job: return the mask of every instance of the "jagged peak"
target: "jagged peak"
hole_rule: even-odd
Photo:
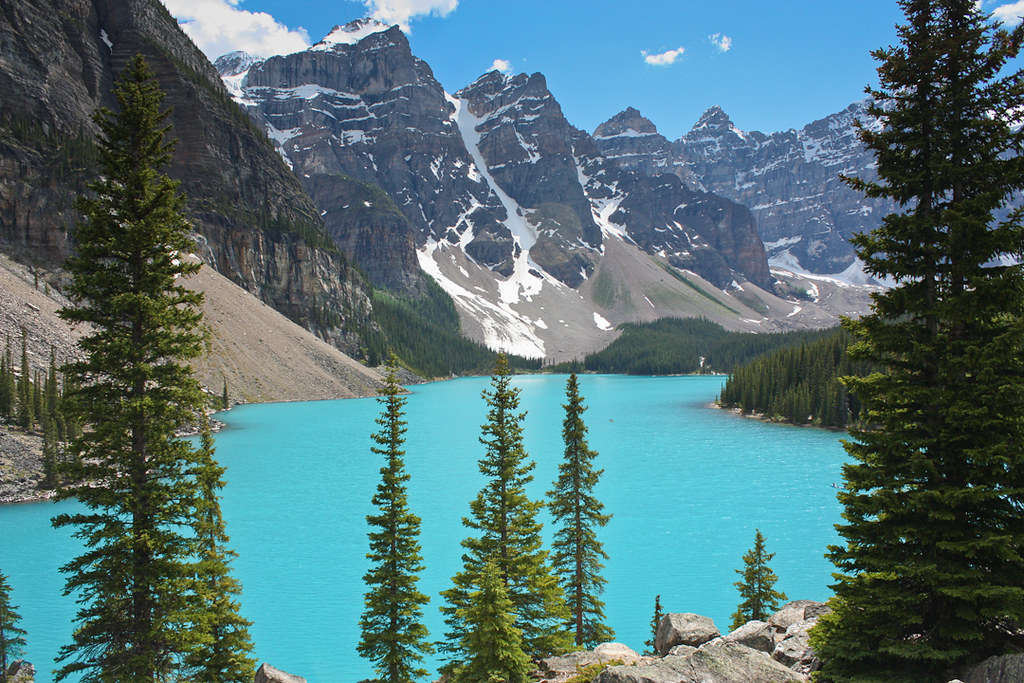
[[[654,135],[658,134],[656,126],[636,109],[632,107],[628,107],[597,127],[593,136],[600,138],[628,135],[638,136],[645,135]]]
[[[716,137],[731,133],[746,141],[749,137],[747,133],[736,127],[724,110],[718,105],[714,105],[703,113],[686,137],[703,136],[710,135]]]
[[[372,18],[362,18],[350,22],[342,26],[336,25],[329,34],[311,48],[313,50],[331,50],[337,45],[353,45],[374,34],[386,32],[393,28],[398,28],[397,25],[388,24]]]
[[[217,58],[214,62],[214,67],[222,77],[234,77],[245,73],[254,65],[263,61],[262,57],[251,54],[244,51],[234,51],[225,54]]]

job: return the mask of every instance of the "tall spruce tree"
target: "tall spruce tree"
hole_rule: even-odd
[[[853,357],[880,363],[886,370],[845,381],[865,404],[864,424],[846,446],[854,462],[844,467],[842,543],[828,552],[838,570],[832,614],[821,618],[811,640],[825,663],[820,680],[946,680],[948,671],[1009,649],[1024,621],[1024,275],[1014,260],[1024,252],[1020,210],[998,219],[1011,194],[1024,188],[1024,137],[1016,125],[1024,100],[1024,78],[1007,63],[1019,53],[1024,27],[1009,32],[991,25],[974,0],[902,0],[907,22],[899,28],[900,45],[876,51],[880,81],[872,111],[882,125],[862,128],[860,136],[877,157],[877,182],[852,181],[869,195],[896,199],[903,211],[887,216],[879,229],[853,239],[869,273],[894,280],[896,286],[874,296],[872,314],[846,324],[859,340],[852,349]]]
[[[93,118],[98,126],[99,178],[88,185],[92,193],[75,204],[84,219],[76,228],[76,251],[66,264],[73,280],[67,291],[76,306],[59,312],[69,322],[89,324],[91,332],[78,342],[85,358],[66,367],[78,420],[89,426],[72,443],[73,456],[63,479],[73,483],[58,491],[58,499],[77,499],[82,507],[54,518],[55,526],[70,527],[84,546],[82,554],[65,565],[66,593],[77,595],[80,606],[71,643],[60,649],[58,681],[74,674],[85,683],[116,681],[136,683],[177,679],[177,666],[194,645],[193,549],[192,526],[198,492],[194,474],[202,459],[191,443],[175,436],[176,430],[193,423],[205,400],[187,362],[202,353],[200,295],[183,287],[180,277],[195,273],[200,268],[183,257],[195,248],[189,238],[190,224],[182,213],[184,198],[176,194],[177,184],[158,170],[171,160],[172,144],[167,142],[160,92],[142,56],[129,61],[113,91],[119,111],[99,110]]]
[[[22,617],[18,614],[16,605],[11,604],[11,588],[4,574],[0,571],[0,683],[6,683],[9,664],[12,660],[21,654],[26,643],[26,631],[17,625]]]
[[[776,553],[766,553],[764,535],[757,529],[755,534],[754,545],[743,557],[744,568],[736,571],[742,579],[734,584],[739,591],[741,599],[736,611],[732,616],[731,630],[734,630],[752,620],[764,621],[778,609],[779,601],[787,599],[785,594],[774,589],[778,577],[768,565]]]
[[[471,590],[481,585],[481,574],[489,561],[496,566],[514,610],[516,627],[522,631],[524,652],[534,659],[567,650],[573,640],[564,627],[569,618],[562,591],[548,564],[547,552],[542,549],[541,524],[536,519],[542,503],[528,499],[525,488],[532,478],[533,461],[529,460],[523,444],[522,425],[525,413],[518,413],[519,389],[511,386],[511,375],[506,357],[502,354],[498,358],[491,380],[491,390],[482,393],[489,410],[480,440],[485,448],[485,455],[479,462],[479,470],[487,479],[487,483],[470,505],[472,517],[463,519],[463,525],[479,534],[464,540],[463,568],[453,579],[454,586],[442,593],[447,603],[441,609],[449,630],[442,648],[448,655],[450,663],[464,661],[469,654],[464,649],[464,636],[468,627],[464,618]]]
[[[252,623],[241,616],[237,598],[241,593],[241,585],[230,573],[230,562],[237,555],[227,547],[228,539],[219,501],[225,469],[215,461],[213,440],[209,418],[204,411],[200,415],[200,456],[196,476],[199,488],[193,523],[196,553],[193,617],[193,628],[198,635],[197,644],[185,657],[185,673],[190,679],[204,683],[250,683],[257,667],[251,656],[253,645],[248,630]]]
[[[15,376],[13,369],[13,359],[10,338],[8,335],[6,341],[6,349],[2,358],[0,358],[0,417],[9,418],[13,417],[16,392]]]
[[[590,648],[614,638],[614,631],[604,623],[604,603],[598,597],[603,591],[606,580],[601,576],[602,560],[608,558],[597,536],[597,529],[606,525],[611,516],[603,513],[604,505],[593,495],[603,470],[594,470],[593,463],[598,453],[590,449],[587,440],[587,429],[582,417],[586,407],[580,394],[577,376],[574,372],[567,380],[565,412],[563,427],[564,454],[553,489],[548,494],[550,500],[548,506],[556,528],[552,545],[552,565],[563,589],[571,617],[567,626],[573,634],[576,646]]]
[[[31,430],[35,422],[35,417],[31,378],[31,370],[28,359],[27,344],[27,330],[22,327],[21,360],[20,374],[17,385],[17,424],[26,431]]]
[[[460,609],[460,617],[466,628],[461,637],[462,650],[466,653],[466,662],[455,669],[451,677],[453,683],[527,683],[532,666],[529,658],[523,650],[522,633],[515,625],[516,619],[513,605],[496,564],[489,560],[477,576],[477,589],[469,594],[466,606]]]
[[[420,665],[425,655],[434,651],[427,639],[429,630],[423,625],[423,606],[430,600],[416,588],[423,567],[419,541],[420,519],[408,510],[406,483],[410,478],[405,470],[403,445],[407,428],[404,416],[405,397],[397,376],[397,358],[391,353],[380,397],[381,414],[375,421],[382,429],[371,436],[376,445],[371,447],[372,452],[385,458],[380,481],[372,500],[378,512],[367,517],[371,567],[363,577],[368,589],[364,598],[365,608],[360,620],[361,638],[357,648],[360,655],[374,662],[380,680],[389,683],[404,683],[428,674]]]

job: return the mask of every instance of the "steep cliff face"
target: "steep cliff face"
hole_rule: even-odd
[[[867,101],[861,101],[836,114],[809,124],[798,131],[792,130],[768,135],[738,131],[720,108],[711,108],[679,142],[681,153],[708,190],[748,206],[758,223],[759,232],[775,262],[795,264],[816,273],[840,273],[854,264],[854,252],[848,241],[852,234],[876,228],[882,217],[896,208],[890,200],[868,198],[846,185],[840,175],[874,179],[874,157],[858,140],[855,122],[876,125],[866,114]]]
[[[700,189],[736,201],[749,209],[773,264],[824,274],[842,274],[852,281],[863,280],[848,239],[854,234],[877,228],[882,217],[896,208],[890,200],[867,198],[841,181],[841,175],[875,179],[874,158],[857,137],[856,124],[877,125],[867,114],[868,100],[852,104],[842,112],[811,123],[801,129],[768,134],[739,130],[720,107],[709,108],[686,135],[671,143],[655,133],[652,124],[633,110],[625,110],[597,128],[594,142],[617,167],[652,176],[672,171],[693,189]]]
[[[452,118],[455,109],[427,65],[413,56],[402,30],[369,22],[358,22],[336,30],[309,50],[252,64],[238,94],[255,119],[265,127],[322,212],[327,229],[347,253],[364,268],[374,283],[398,291],[415,291],[421,283],[414,250],[429,240],[471,240],[478,235],[477,254],[484,263],[500,268],[505,256],[490,253],[485,245],[497,239],[511,240],[500,223],[505,211],[475,170]],[[383,189],[391,200],[374,195],[373,185]]]
[[[89,141],[95,132],[90,116],[98,106],[114,106],[110,93],[118,72],[138,52],[147,58],[167,99],[177,147],[169,174],[180,180],[206,259],[224,274],[295,320],[344,347],[355,342],[347,330],[356,319],[364,324],[370,307],[366,292],[327,237],[314,205],[263,135],[231,100],[214,68],[190,41],[158,0],[11,0],[0,7],[0,248],[57,264],[69,253],[69,232],[78,217],[70,206],[94,163]]]

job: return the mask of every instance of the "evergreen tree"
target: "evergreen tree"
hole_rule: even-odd
[[[779,608],[779,601],[787,599],[785,594],[774,589],[778,577],[768,565],[776,553],[766,553],[764,536],[758,528],[755,535],[754,547],[743,555],[744,569],[734,571],[741,576],[741,580],[734,584],[738,589],[742,600],[732,616],[731,630],[735,630],[749,621],[755,620],[764,621]]]
[[[253,647],[248,630],[252,623],[240,616],[237,598],[241,593],[241,584],[230,575],[229,563],[237,555],[227,547],[228,539],[219,501],[219,492],[223,487],[224,468],[216,463],[209,419],[205,412],[200,412],[200,457],[196,474],[199,488],[194,526],[196,546],[194,623],[195,630],[202,635],[197,645],[185,658],[185,670],[193,680],[209,683],[250,683],[257,665],[251,656]]]
[[[230,408],[229,395],[228,391],[228,387],[226,379],[224,379],[223,384],[221,400],[222,409],[226,410]]]
[[[469,593],[466,606],[460,609],[460,618],[467,628],[461,637],[463,650],[467,656],[466,662],[455,671],[452,677],[453,683],[528,683],[531,666],[530,660],[523,650],[522,633],[515,625],[516,619],[512,602],[509,597],[498,568],[494,562],[488,561],[478,575],[478,590]]]
[[[21,618],[17,611],[17,606],[11,604],[11,588],[4,574],[0,571],[0,683],[6,683],[9,663],[21,654],[26,642],[25,637],[26,631],[17,625]]]
[[[13,417],[16,392],[15,377],[13,367],[12,355],[10,337],[7,336],[6,351],[4,355],[0,360],[0,417],[9,418]]]
[[[361,638],[357,648],[360,655],[375,662],[377,672],[385,683],[403,683],[428,674],[419,664],[434,649],[427,641],[428,631],[422,622],[423,606],[430,600],[415,587],[423,568],[419,541],[420,519],[408,510],[406,482],[410,479],[404,468],[404,435],[407,429],[404,417],[405,397],[397,376],[397,357],[391,353],[383,386],[380,392],[381,415],[375,420],[382,430],[374,434],[372,452],[385,458],[385,464],[380,468],[381,480],[371,501],[378,508],[378,514],[368,515],[371,569],[363,577],[368,589],[365,595],[365,609],[360,620]]]
[[[996,218],[1012,194],[1024,187],[1024,133],[1015,127],[1024,101],[1024,79],[1020,71],[1002,71],[1018,53],[1024,33],[994,28],[973,0],[901,0],[908,22],[899,28],[900,45],[878,51],[880,84],[872,111],[882,125],[861,129],[861,137],[877,157],[877,182],[852,181],[871,196],[894,198],[904,209],[885,218],[880,228],[853,240],[869,273],[894,280],[895,287],[874,295],[872,314],[846,324],[859,340],[851,350],[855,357],[881,363],[885,371],[845,381],[866,406],[864,425],[845,446],[854,461],[844,467],[842,545],[830,546],[830,558],[838,568],[833,609],[812,632],[812,644],[825,662],[820,680],[946,680],[949,671],[1008,650],[1024,622],[1024,356],[1024,274],[1014,259],[1024,252],[1021,210]]]
[[[29,365],[27,349],[27,330],[22,328],[21,364],[17,387],[17,424],[26,431],[31,430],[35,422],[34,405],[30,376],[31,370]]]
[[[55,420],[49,417],[45,417],[43,423],[42,457],[44,478],[41,487],[48,489],[56,489],[59,484],[58,468],[60,460],[59,452],[60,448]]]
[[[650,626],[651,626],[651,636],[649,640],[644,643],[649,649],[648,651],[652,653],[656,651],[655,644],[659,625],[664,615],[662,610],[662,606],[660,600],[660,594],[656,595],[653,615]]]
[[[597,537],[597,528],[605,526],[611,516],[602,513],[604,506],[593,494],[603,470],[594,470],[593,462],[598,453],[588,448],[587,430],[582,417],[586,407],[580,394],[577,376],[573,372],[567,380],[565,414],[563,425],[564,456],[553,490],[549,492],[549,508],[556,528],[552,549],[552,565],[563,589],[571,617],[567,625],[574,635],[575,645],[589,649],[614,638],[614,631],[604,623],[604,603],[598,597],[607,581],[599,574],[603,566],[601,560],[608,557]]]
[[[463,569],[453,578],[454,586],[442,593],[448,604],[441,608],[448,630],[443,648],[454,663],[466,657],[463,637],[468,628],[463,619],[471,588],[480,585],[480,576],[488,561],[496,566],[516,615],[515,626],[523,632],[524,649],[530,657],[539,658],[563,651],[571,645],[571,635],[563,628],[569,617],[562,592],[548,565],[546,551],[542,550],[541,526],[536,517],[542,503],[527,498],[525,487],[533,478],[530,473],[534,467],[523,446],[521,423],[526,414],[518,412],[519,389],[512,387],[507,359],[500,355],[491,378],[492,391],[484,391],[483,397],[489,409],[480,440],[487,450],[478,467],[488,481],[470,506],[472,517],[463,519],[463,524],[480,535],[464,539]]]
[[[58,499],[78,499],[81,508],[55,517],[55,526],[70,526],[84,547],[82,554],[64,566],[67,594],[76,593],[80,605],[72,642],[60,650],[58,680],[74,675],[85,683],[116,681],[139,683],[174,679],[182,657],[194,646],[192,579],[194,542],[191,531],[198,496],[195,472],[202,458],[189,442],[174,436],[177,430],[191,423],[205,401],[187,363],[204,350],[199,330],[201,295],[185,288],[179,279],[200,269],[182,257],[194,249],[176,183],[159,171],[171,158],[173,144],[166,142],[160,91],[141,55],[129,61],[113,92],[120,111],[99,110],[94,118],[99,129],[100,178],[89,184],[92,196],[79,198],[76,205],[84,220],[76,227],[76,252],[66,265],[73,279],[67,293],[78,306],[60,311],[64,320],[88,324],[92,332],[78,341],[85,358],[66,367],[77,416],[88,427],[72,443],[74,456],[63,479],[73,483],[58,491]]]
[[[50,362],[44,389],[44,398],[45,412],[48,417],[55,420],[57,415],[60,411],[60,395],[58,383],[58,370],[56,360],[55,348],[51,346]]]

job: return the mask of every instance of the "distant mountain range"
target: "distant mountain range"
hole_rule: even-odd
[[[616,323],[675,315],[703,315],[739,329],[772,329],[818,325],[864,309],[866,292],[850,285],[864,284],[845,238],[852,231],[869,227],[874,207],[859,201],[835,176],[840,171],[859,174],[871,167],[851,127],[864,104],[798,132],[770,135],[738,132],[720,109],[710,109],[687,136],[671,143],[634,109],[627,109],[589,134],[570,125],[542,75],[488,73],[454,94],[447,94],[398,28],[363,19],[335,29],[325,39],[303,52],[263,60],[237,52],[220,58],[215,64],[234,96],[273,141],[319,209],[330,234],[377,286],[414,293],[426,272],[459,303],[467,330],[493,347],[558,358],[605,345]],[[794,272],[843,276],[794,281]],[[772,274],[763,240],[769,241],[773,262],[783,268]],[[834,217],[833,194],[846,202]],[[782,299],[794,293],[803,299],[793,304]],[[384,192],[371,199],[371,187]]]
[[[240,286],[330,343],[358,357],[381,333],[374,320],[374,288],[411,300],[436,295],[433,278],[456,303],[464,334],[498,349],[554,360],[571,359],[610,343],[618,323],[700,315],[732,329],[760,331],[824,326],[866,309],[869,289],[846,241],[851,232],[871,228],[889,208],[863,199],[841,184],[837,174],[870,175],[871,159],[857,142],[852,123],[864,117],[864,102],[800,130],[768,135],[738,131],[720,109],[713,108],[680,140],[668,141],[635,109],[627,109],[588,134],[569,123],[542,75],[487,73],[457,92],[447,94],[398,28],[364,20],[340,27],[306,51],[264,59],[234,52],[211,65],[157,0],[10,0],[0,13],[5,58],[0,63],[0,250],[22,260],[57,266],[72,248],[73,201],[93,168],[91,111],[113,104],[109,92],[121,67],[137,52],[147,57],[167,98],[178,146],[170,174],[181,180],[204,260]]]

